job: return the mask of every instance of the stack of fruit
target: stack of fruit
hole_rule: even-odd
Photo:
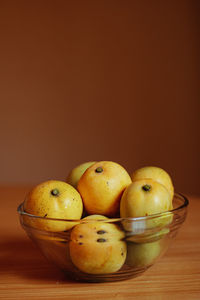
[[[120,165],[114,162],[108,161],[83,163],[72,170],[65,181],[51,180],[42,183],[33,188],[27,196],[24,202],[23,207],[24,211],[30,214],[38,216],[43,218],[27,218],[25,223],[29,226],[47,232],[70,232],[69,251],[70,259],[73,265],[81,271],[90,274],[104,274],[117,272],[124,265],[138,267],[143,267],[151,265],[156,258],[160,255],[160,239],[162,235],[167,233],[166,224],[171,222],[171,217],[169,214],[166,219],[158,218],[151,218],[152,215],[159,214],[163,212],[170,211],[173,207],[174,188],[170,177],[167,172],[160,168],[156,167],[145,167],[137,170],[130,176],[126,170]],[[139,235],[134,232],[134,228],[130,227],[127,222],[128,218],[136,218],[139,217],[145,217],[145,222],[144,226],[150,230],[155,227],[160,228],[160,232],[152,233],[151,240],[146,240],[144,235]],[[119,225],[117,221],[119,217],[121,221]],[[52,218],[65,220],[52,220]],[[163,232],[162,227],[165,227]]]

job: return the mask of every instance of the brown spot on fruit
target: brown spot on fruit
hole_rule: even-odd
[[[97,239],[97,242],[102,243],[102,242],[106,242],[106,239],[102,238]]]
[[[107,232],[104,230],[100,230],[96,232],[98,233],[96,234],[101,234],[99,235],[104,234]]]

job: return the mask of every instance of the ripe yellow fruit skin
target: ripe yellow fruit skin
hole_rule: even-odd
[[[111,217],[115,216],[119,214],[119,208],[121,196],[126,187],[131,183],[131,179],[129,175],[125,169],[120,165],[114,162],[108,161],[102,161],[98,162],[87,169],[80,179],[78,183],[78,190],[83,198],[84,206],[88,214],[101,214],[106,216]],[[97,170],[102,170],[101,172],[97,172]]]
[[[97,162],[93,161],[91,162],[87,162],[83,163],[72,169],[70,173],[69,173],[67,178],[66,181],[68,183],[74,187],[74,188],[78,188],[77,187],[78,182],[85,171],[91,166],[95,163]]]
[[[164,212],[169,210],[170,204],[170,194],[164,186],[157,182],[150,179],[145,179],[139,180],[133,182],[124,192],[121,201],[120,209],[120,213],[121,217],[138,217],[152,215],[158,213]],[[148,191],[143,190],[143,186],[147,185],[151,186],[151,189]]]
[[[170,194],[166,188],[161,184],[157,182],[150,179],[145,179],[139,180],[133,182],[127,187],[122,196],[120,204],[120,216],[123,218],[129,218],[151,216],[151,215],[166,212],[170,209],[171,205],[171,198]],[[167,223],[171,221],[171,216],[162,216],[154,219],[146,220],[145,223],[145,227],[163,226],[167,224]],[[146,191],[142,188],[147,185],[151,187],[150,190]]]
[[[170,176],[166,171],[161,168],[152,166],[148,166],[139,169],[133,172],[133,173],[131,176],[132,181],[134,181],[144,179],[151,179],[158,182],[166,187],[167,189],[170,193],[171,197],[171,202],[172,202],[174,194],[174,189],[172,181]],[[173,208],[171,204],[171,209]]]
[[[26,217],[25,220],[26,224],[38,229],[55,232],[67,230],[74,226],[77,223],[73,222],[56,221],[45,219],[46,218],[73,219],[78,220],[81,218],[83,210],[83,205],[81,197],[77,190],[70,185],[64,182],[55,180],[50,180],[40,184],[33,188],[27,196],[25,200],[23,205],[24,211],[30,214],[38,216],[43,217],[43,219]],[[57,190],[58,194],[54,196],[51,192]]]
[[[85,273],[92,274],[106,274],[116,272],[122,267],[125,261],[126,257],[126,243],[122,240],[124,237],[124,233],[117,225],[105,222],[102,223],[103,219],[107,220],[107,218],[102,216],[95,215],[93,218],[91,215],[88,219],[86,218],[82,220],[88,220],[88,222],[76,225],[72,230],[71,235],[71,239],[69,247],[71,259],[75,266],[80,270]],[[102,221],[95,221],[100,220]]]

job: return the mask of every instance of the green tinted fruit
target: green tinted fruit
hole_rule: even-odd
[[[70,184],[75,188],[77,188],[77,186],[78,182],[85,171],[96,162],[91,161],[93,162],[87,162],[83,163],[72,169],[70,173],[69,173],[67,177],[66,182]]]
[[[127,253],[126,264],[132,267],[144,267],[152,265],[154,262],[158,257],[160,255],[161,249],[159,241],[154,241],[156,242],[138,244],[136,243],[128,242],[127,245]]]

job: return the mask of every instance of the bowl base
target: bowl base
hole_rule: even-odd
[[[65,270],[62,270],[67,277],[73,280],[81,282],[89,282],[93,283],[108,282],[121,281],[137,277],[138,276],[139,276],[147,270],[150,266],[148,266],[148,267],[137,269],[133,271],[128,268],[125,271],[125,268],[117,273],[105,274],[97,274],[77,273],[71,273]]]

